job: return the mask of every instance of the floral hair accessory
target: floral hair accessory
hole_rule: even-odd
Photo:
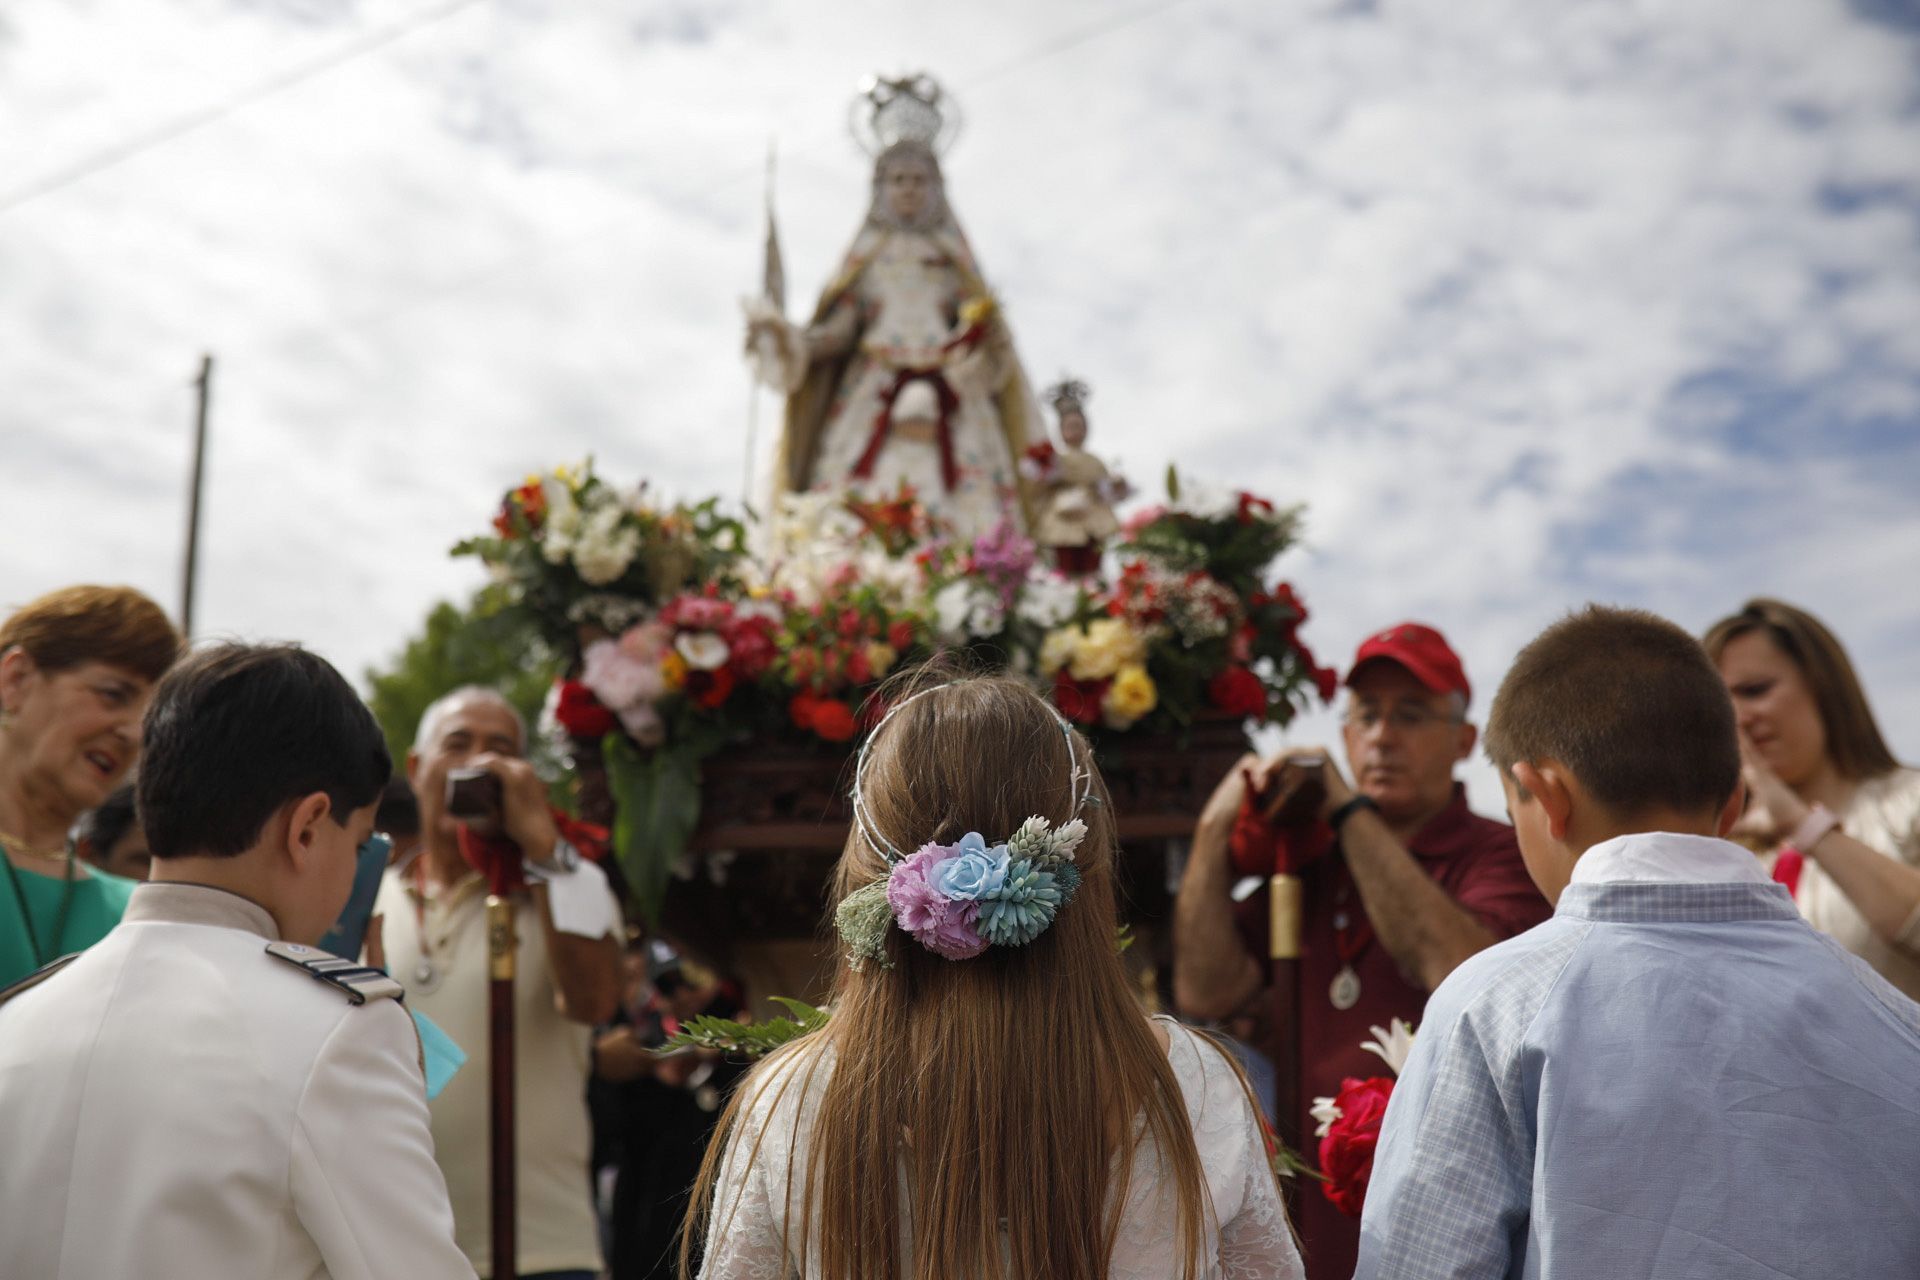
[[[867,752],[864,744],[856,762],[853,801],[855,820],[864,840],[892,867],[887,877],[850,893],[835,912],[836,927],[849,946],[849,962],[857,971],[868,959],[891,968],[884,946],[887,929],[896,925],[929,950],[950,960],[970,959],[991,946],[1024,946],[1036,939],[1072,899],[1082,880],[1073,857],[1087,834],[1087,825],[1076,816],[1056,827],[1047,817],[1031,816],[1004,842],[990,844],[979,832],[969,832],[949,846],[929,842],[906,856],[876,831],[868,818],[861,791]],[[1061,719],[1073,763],[1072,782],[1076,814],[1091,799],[1091,770],[1081,763],[1068,725]],[[888,718],[920,693],[892,707]]]

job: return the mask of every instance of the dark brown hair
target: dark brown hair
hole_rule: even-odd
[[[235,856],[248,850],[279,806],[321,791],[329,797],[331,819],[343,827],[355,811],[376,803],[393,772],[384,737],[369,710],[340,674],[323,659],[294,645],[224,644],[200,650],[176,665],[159,684],[143,723],[143,754],[137,782],[137,807],[152,855],[159,859],[190,855]]]
[[[1875,778],[1900,767],[1881,734],[1854,669],[1839,641],[1824,624],[1807,612],[1776,599],[1754,597],[1738,613],[1717,622],[1707,632],[1702,643],[1710,659],[1717,665],[1728,643],[1745,634],[1761,632],[1797,667],[1811,692],[1825,731],[1827,755],[1840,775],[1855,782]]]
[[[1093,1280],[1109,1275],[1129,1168],[1138,1143],[1157,1149],[1188,1278],[1196,1274],[1211,1207],[1180,1084],[1130,988],[1116,946],[1115,827],[1105,788],[1096,770],[1083,818],[1089,829],[1075,859],[1084,881],[1048,929],[1025,947],[992,947],[970,960],[945,960],[893,928],[885,943],[890,966],[840,967],[830,1026],[771,1058],[740,1084],[715,1136],[698,1183],[681,1261],[683,1277],[706,1230],[728,1231],[728,1205],[715,1205],[716,1179],[729,1140],[739,1169],[776,1147],[736,1124],[769,1089],[810,1088],[811,1072],[831,1062],[807,1153],[792,1155],[786,1175],[792,1255],[818,1254],[821,1277],[879,1280],[1032,1277]],[[1063,725],[1031,689],[1004,676],[955,680],[913,699],[875,734],[862,784],[862,800],[879,837],[905,851],[977,831],[998,839],[1035,813],[1061,824],[1073,816],[1072,766],[1093,763],[1087,741]],[[834,900],[885,877],[889,867],[855,828],[838,865]],[[911,1223],[910,1244],[902,1257],[901,1224]]]
[[[1740,760],[1733,708],[1722,681],[1700,644],[1676,625],[1645,611],[1592,605],[1548,627],[1519,653],[1496,694],[1484,733],[1486,753],[1504,779],[1515,763],[1554,760],[1571,771],[1598,803],[1623,817],[1662,808],[1691,812],[1724,804],[1739,780]]]
[[[42,596],[14,612],[0,627],[0,654],[18,645],[44,673],[67,670],[87,662],[99,662],[118,667],[150,681],[157,681],[179,656],[183,641],[159,605],[134,588],[83,585],[63,588]]]

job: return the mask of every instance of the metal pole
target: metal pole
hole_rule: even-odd
[[[514,998],[516,939],[514,902],[504,894],[490,894],[486,902],[489,949],[490,1174],[491,1280],[514,1280],[517,1275],[517,1199],[515,1177],[515,1053]]]
[[[213,358],[211,353],[204,355],[199,373],[194,383],[197,395],[196,424],[189,501],[189,509],[180,621],[183,634],[191,638],[193,631],[198,539]]]

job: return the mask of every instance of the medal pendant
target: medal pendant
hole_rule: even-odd
[[[1361,984],[1358,976],[1350,964],[1343,966],[1330,983],[1329,998],[1332,1005],[1336,1010],[1345,1011],[1352,1009],[1358,1003],[1361,993]]]
[[[435,971],[431,961],[423,957],[417,963],[413,971],[413,976],[416,984],[423,988],[430,986],[435,978]]]

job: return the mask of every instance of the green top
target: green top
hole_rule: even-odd
[[[21,913],[21,896],[46,961],[84,949],[99,941],[120,921],[136,882],[88,867],[86,879],[75,878],[70,886],[71,898],[59,938],[52,938],[59,917],[63,894],[70,892],[61,871],[49,875],[15,866],[13,878],[0,873],[0,988],[12,984],[39,968]]]

